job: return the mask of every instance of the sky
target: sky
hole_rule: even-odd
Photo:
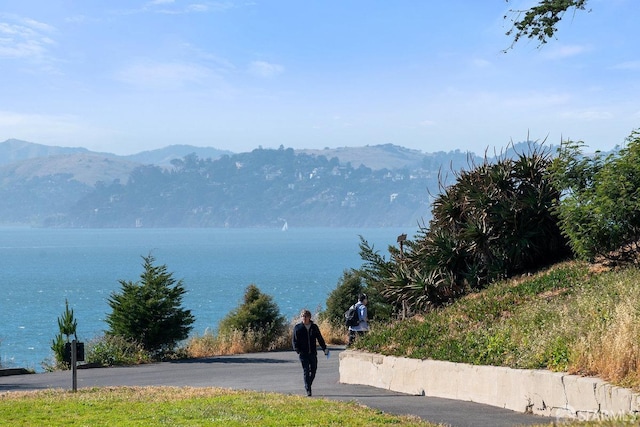
[[[640,45],[637,34],[640,11],[638,0],[588,0],[588,10],[566,14],[554,39],[541,47],[536,41],[522,40],[512,47],[510,10],[524,9],[537,3],[531,0],[397,0],[227,0],[109,0],[0,0],[0,141],[13,138],[41,144],[78,147],[124,155],[180,143],[243,152],[259,148],[317,149],[392,144],[425,152],[460,150],[478,153],[526,140],[558,144],[564,140],[582,141],[593,150],[608,150],[623,144],[632,131],[640,127]]]

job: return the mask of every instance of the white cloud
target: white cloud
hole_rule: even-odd
[[[476,58],[471,61],[472,65],[477,68],[485,68],[490,66],[493,64],[489,61],[484,59]]]
[[[542,93],[532,92],[530,93],[521,93],[518,97],[506,96],[503,99],[503,104],[508,107],[527,108],[540,108],[553,107],[567,104],[571,99],[571,95],[564,93]]]
[[[178,4],[173,0],[152,0],[146,4],[142,11],[151,11],[162,14],[173,14],[202,13],[212,11],[217,12],[227,10],[236,7],[232,2],[195,2],[184,5]]]
[[[186,10],[192,12],[205,12],[209,10],[209,6],[205,4],[192,4],[188,5]]]
[[[637,60],[633,61],[629,61],[617,64],[612,67],[612,69],[623,70],[627,70],[636,71],[640,70],[640,60]]]
[[[562,114],[563,117],[570,119],[574,119],[586,121],[593,121],[606,120],[610,119],[614,117],[613,113],[607,111],[589,110],[584,110],[580,111],[569,111]]]
[[[4,22],[0,22],[0,58],[28,59],[37,60],[45,60],[48,55],[49,48],[55,44],[54,40],[50,38],[48,34],[55,31],[54,27],[28,18],[13,17]]]
[[[51,32],[56,31],[54,27],[48,24],[40,22],[30,18],[25,18],[21,20],[23,21],[23,22],[27,27],[43,32]]]
[[[263,61],[255,61],[249,64],[249,70],[250,74],[261,77],[267,78],[274,77],[284,72],[284,67],[278,64],[275,64]]]
[[[225,58],[211,53],[189,43],[181,43],[179,46],[181,51],[185,52],[187,56],[207,63],[217,70],[226,71],[232,71],[236,69],[235,65],[232,62]]]
[[[590,50],[590,48],[586,46],[578,45],[554,45],[552,49],[543,52],[543,57],[553,60],[562,59],[579,55]]]
[[[76,24],[83,23],[87,21],[87,17],[84,15],[72,15],[74,16],[69,16],[64,19],[66,23],[72,23]]]
[[[175,62],[166,63],[140,62],[131,65],[123,69],[116,74],[117,80],[136,86],[145,88],[164,89],[176,89],[189,84],[203,84],[205,80],[211,76],[211,71],[207,68],[196,64]]]

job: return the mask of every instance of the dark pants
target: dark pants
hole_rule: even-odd
[[[303,368],[304,381],[305,389],[309,394],[311,391],[311,386],[315,377],[317,369],[318,363],[317,354],[300,353],[299,358]]]

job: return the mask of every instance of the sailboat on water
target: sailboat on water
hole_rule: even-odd
[[[282,227],[282,231],[287,231],[288,229],[288,224],[286,220],[285,219],[284,225]]]

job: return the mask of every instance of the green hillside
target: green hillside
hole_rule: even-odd
[[[468,295],[447,306],[435,309],[420,316],[386,325],[373,323],[372,332],[355,344],[357,348],[386,355],[528,369],[544,369],[598,377],[614,384],[640,390],[640,304],[640,272],[637,268],[597,271],[593,265],[581,262],[565,262],[536,273],[494,283],[481,292]]]

